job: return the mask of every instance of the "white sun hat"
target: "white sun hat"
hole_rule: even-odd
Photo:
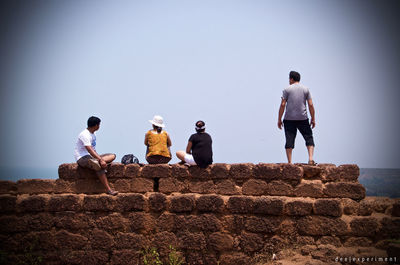
[[[153,120],[149,120],[149,122],[158,127],[164,128],[165,126],[163,122],[163,118],[160,116],[159,115],[155,115],[153,118]]]

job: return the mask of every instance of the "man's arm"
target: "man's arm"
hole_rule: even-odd
[[[191,154],[192,144],[192,142],[190,141],[188,141],[187,148],[186,147],[186,152],[187,154]]]
[[[107,164],[97,153],[92,147],[93,146],[85,146],[85,147],[89,153],[92,157],[98,159],[99,162],[102,168],[104,168],[108,165]]]
[[[145,136],[144,145],[148,146],[148,135],[146,132]]]
[[[278,119],[278,128],[281,129],[282,129],[282,117],[285,109],[286,103],[287,101],[283,98],[282,98],[279,110]]]
[[[313,127],[311,128],[315,128],[315,111],[314,106],[312,100],[313,99],[309,99],[308,101],[308,105],[311,117],[311,120],[310,125]]]

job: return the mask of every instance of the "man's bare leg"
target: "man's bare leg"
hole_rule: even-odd
[[[286,150],[287,160],[288,158],[288,163],[291,164],[292,162],[292,150],[294,149],[290,148],[287,148]]]
[[[98,176],[101,182],[106,189],[108,191],[112,190],[111,189],[108,183],[108,181],[105,173],[102,174]]]
[[[106,170],[104,173],[99,176],[99,178],[100,180],[107,190],[107,193],[111,195],[117,195],[118,193],[118,192],[111,189],[108,183],[108,182],[105,172],[106,174]],[[107,167],[107,165],[111,163],[116,157],[116,156],[117,155],[108,153],[109,154],[102,154],[101,157],[104,162],[105,162],[104,166],[102,166],[105,170]]]
[[[308,153],[309,157],[309,161],[313,161],[314,146],[307,146]]]
[[[108,164],[115,160],[116,156],[115,154],[105,154],[100,156],[102,157],[101,158]]]
[[[177,150],[176,155],[181,161],[185,162],[185,159],[184,159],[186,152],[184,151],[178,151]]]

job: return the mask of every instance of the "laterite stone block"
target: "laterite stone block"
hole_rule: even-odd
[[[255,198],[254,207],[254,213],[260,214],[273,215],[282,215],[284,210],[284,204],[285,200],[281,198],[260,197],[259,198]]]
[[[219,212],[223,211],[224,206],[224,202],[220,195],[203,195],[198,198],[196,203],[197,209],[201,212]]]
[[[65,194],[61,195],[54,195],[50,197],[48,204],[48,210],[52,212],[67,211],[77,211],[81,210],[81,201],[79,195],[71,194]]]
[[[332,198],[348,198],[356,200],[360,200],[364,198],[365,198],[366,191],[364,187],[360,184],[359,183],[343,182],[340,182],[336,183],[329,183],[325,184],[324,192],[325,196]]]
[[[273,164],[259,163],[253,167],[253,173],[255,178],[265,179],[265,180],[269,182],[269,181],[281,179],[282,174],[281,173],[281,168],[278,164]]]
[[[243,196],[231,196],[228,201],[227,205],[227,209],[232,213],[252,213],[254,208],[254,201],[251,197]]]
[[[167,164],[159,164],[155,165],[147,164],[143,166],[141,170],[141,177],[146,178],[166,178],[171,177],[171,169],[169,165]]]
[[[195,197],[191,195],[180,195],[178,196],[174,196],[170,198],[171,203],[170,207],[170,211],[172,212],[176,212],[180,213],[181,212],[190,212],[194,210],[195,206]]]
[[[231,167],[229,173],[229,178],[234,179],[248,179],[253,178],[253,170],[254,164],[250,163],[238,163],[236,164],[231,164]]]
[[[314,213],[317,215],[321,215],[339,217],[343,214],[343,210],[342,205],[338,199],[319,199],[314,202]]]
[[[19,194],[44,194],[53,193],[55,189],[55,180],[45,179],[25,179],[17,181],[17,189]]]

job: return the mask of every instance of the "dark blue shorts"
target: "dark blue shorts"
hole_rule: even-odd
[[[284,127],[286,140],[285,148],[288,149],[293,149],[294,147],[297,130],[299,130],[303,137],[306,143],[306,146],[314,146],[314,143],[312,130],[308,119],[306,120],[283,120]]]

